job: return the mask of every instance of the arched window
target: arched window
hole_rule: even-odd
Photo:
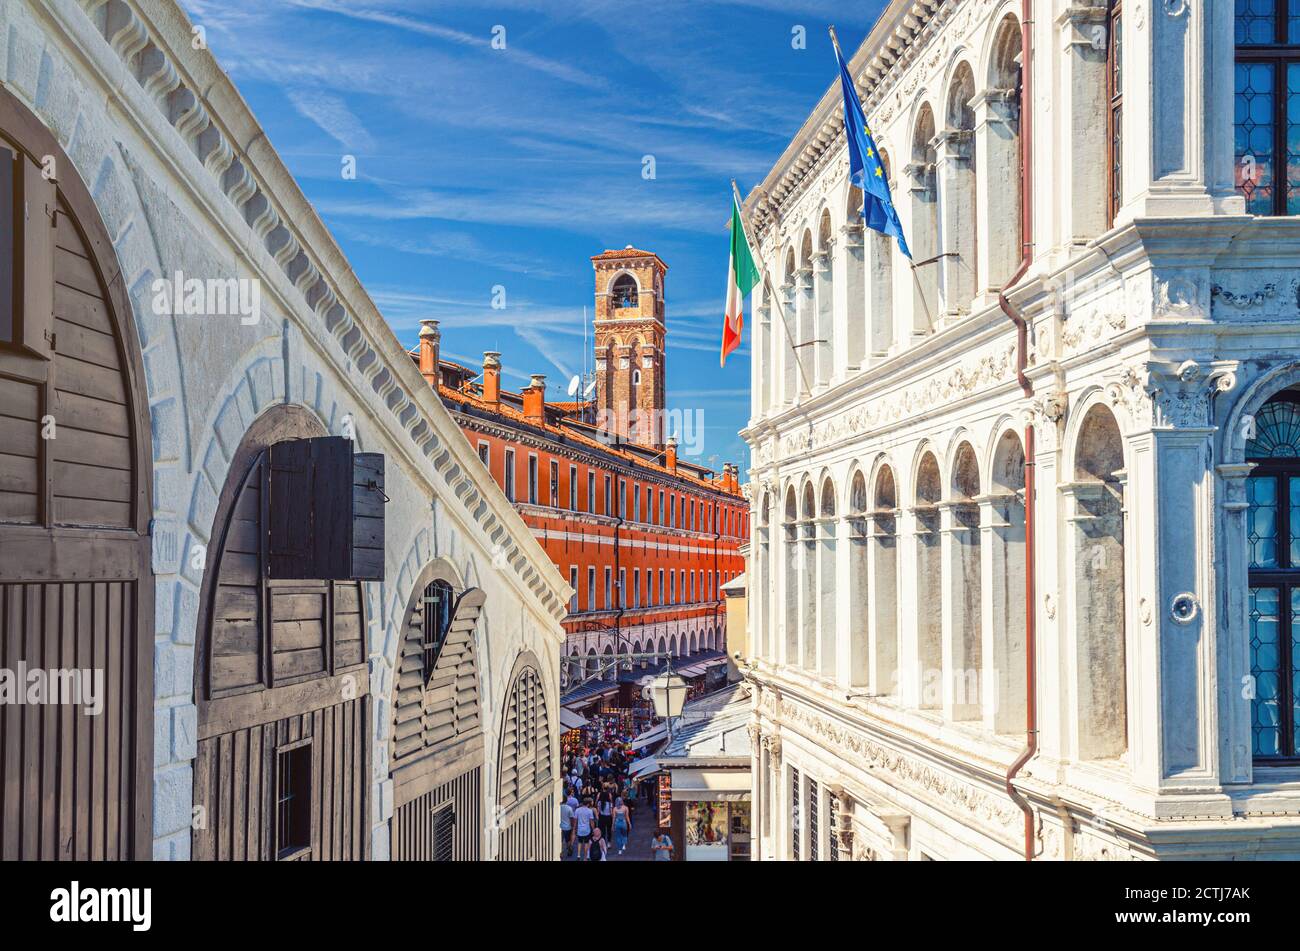
[[[997,733],[1015,733],[1024,729],[1026,688],[1025,669],[1025,457],[1020,439],[1014,431],[1008,430],[997,443],[991,470],[992,530],[990,537],[993,584],[988,594],[991,602],[993,656],[989,658],[993,672],[992,683],[985,677],[984,690],[993,692],[992,727]]]
[[[895,340],[895,320],[893,310],[893,278],[895,238],[868,229],[865,233],[866,278],[868,296],[869,344],[872,356],[883,357],[887,355]],[[884,176],[893,189],[890,157],[882,148],[879,155]],[[861,205],[860,193],[857,201]]]
[[[1251,674],[1255,684],[1252,705],[1252,747],[1255,758],[1270,761],[1300,758],[1300,392],[1290,390],[1274,397],[1255,414],[1253,438],[1246,443],[1246,458],[1256,464],[1247,481],[1247,531],[1249,586],[1249,627]]]
[[[939,503],[942,497],[940,471],[934,453],[926,452],[918,466],[915,499],[916,581],[916,625],[919,689],[918,705],[923,709],[939,709],[943,701],[942,626],[943,604],[938,594],[942,589],[941,541]]]
[[[784,535],[783,570],[777,575],[783,579],[782,599],[785,605],[784,614],[783,662],[792,665],[799,663],[799,596],[802,586],[800,574],[802,569],[798,545],[798,519],[795,489],[789,486],[786,496],[784,519]]]
[[[454,596],[451,586],[445,581],[440,579],[432,582],[425,588],[421,600],[423,607],[421,618],[423,657],[423,675],[426,685],[433,672],[438,654],[442,647],[451,624]]]
[[[635,280],[631,275],[621,274],[614,282],[610,289],[611,306],[616,309],[629,308],[635,308],[639,305],[638,294],[638,288]]]
[[[899,651],[898,596],[899,577],[897,520],[898,512],[898,498],[893,471],[887,466],[882,466],[875,480],[873,509],[871,523],[872,538],[871,542],[873,605],[871,639],[871,691],[878,695],[897,695],[898,655]]]
[[[994,38],[988,83],[988,118],[983,131],[987,167],[980,176],[986,185],[981,197],[986,211],[988,248],[983,257],[982,268],[985,272],[984,288],[986,292],[996,292],[1010,279],[1023,255],[1022,238],[1020,111],[1021,107],[1021,28],[1015,17],[1009,14],[1000,23]]]
[[[801,372],[798,381],[799,392],[804,393],[817,379],[816,356],[816,329],[813,254],[813,240],[811,230],[805,228],[800,247],[799,265],[796,275],[796,297],[795,306],[796,336],[795,343],[798,347],[796,355]]]
[[[818,385],[827,385],[833,376],[833,306],[834,296],[832,258],[834,239],[829,209],[824,209],[819,220],[817,250],[814,256],[815,316],[813,335],[817,342],[814,347],[816,372],[815,380]]]
[[[853,608],[848,612],[849,642],[849,674],[851,687],[868,687],[870,674],[869,573],[870,559],[867,545],[870,537],[866,480],[862,472],[857,472],[852,479],[848,503],[849,585],[849,603]]]
[[[770,493],[764,492],[761,498],[756,542],[758,555],[754,566],[755,574],[751,597],[755,602],[757,636],[756,641],[757,655],[771,661],[775,661],[775,643],[772,633],[771,605],[773,598],[770,579],[772,578],[770,524],[772,500]],[[711,595],[715,598],[719,597],[711,581]]]
[[[975,95],[974,77],[969,64],[962,62],[954,72],[947,95],[946,126],[942,140],[942,155],[938,156],[943,220],[942,249],[950,254],[941,259],[940,273],[943,281],[943,304],[945,313],[951,315],[968,313],[974,296],[977,252],[976,231],[976,168],[974,144],[975,117],[971,103]]]
[[[912,164],[907,168],[911,179],[911,246],[915,274],[912,330],[914,334],[926,334],[933,330],[938,313],[938,273],[940,241],[937,194],[935,176],[937,157],[934,146],[935,122],[929,103],[922,105],[914,129],[912,143]]]
[[[819,512],[818,535],[818,585],[819,589],[818,648],[818,671],[824,678],[835,679],[837,668],[836,563],[837,530],[835,485],[828,476],[822,483]]]
[[[818,619],[820,602],[817,584],[816,536],[817,530],[817,512],[813,486],[809,482],[804,486],[802,502],[802,544],[800,554],[802,583],[800,593],[802,613],[800,663],[806,671],[817,671],[817,647]]]
[[[1082,759],[1117,759],[1127,751],[1127,707],[1124,515],[1124,465],[1123,442],[1116,419],[1106,405],[1092,405],[1082,421],[1075,450],[1074,512],[1068,517],[1073,529],[1078,696],[1077,748]]]
[[[850,184],[844,215],[845,289],[847,338],[846,364],[851,369],[866,364],[869,333],[868,326],[874,326],[874,315],[865,310],[867,298],[866,251],[864,240],[867,235],[862,216],[863,196],[860,189]]]
[[[950,486],[952,527],[950,551],[951,593],[951,671],[945,687],[947,708],[951,717],[957,720],[972,720],[981,718],[982,642],[982,577],[980,512],[976,499],[981,495],[978,462],[971,444],[963,441],[956,452]]]
[[[527,652],[517,660],[510,681],[510,690],[503,711],[498,770],[498,818],[502,828],[498,857],[505,861],[533,860],[546,861],[555,859],[553,832],[550,823],[554,807],[554,787],[551,745],[551,711],[537,657]]]
[[[796,263],[794,249],[788,247],[785,260],[782,286],[779,292],[782,296],[781,306],[786,326],[773,334],[773,346],[781,355],[780,364],[782,368],[782,399],[786,404],[795,402],[801,384],[797,361],[799,353],[791,348],[790,336],[797,333],[795,293],[796,283]]]

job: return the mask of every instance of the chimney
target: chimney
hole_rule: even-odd
[[[664,464],[666,468],[675,473],[677,469],[677,439],[673,436],[669,436],[666,443],[666,449],[664,459]]]
[[[728,490],[734,492],[738,491],[738,472],[737,467],[733,464],[728,463],[724,466],[726,473],[726,482]]]
[[[500,353],[493,351],[484,351],[483,365],[482,399],[489,409],[498,410],[500,406],[500,384],[501,370]]]
[[[532,374],[529,386],[523,390],[523,410],[526,421],[540,425],[545,423],[544,403],[545,385],[545,376],[540,374]]]
[[[427,383],[436,390],[440,381],[439,363],[440,357],[440,340],[439,321],[435,319],[422,319],[421,324],[421,329],[419,333],[419,369]]]

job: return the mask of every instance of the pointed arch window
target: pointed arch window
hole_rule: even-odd
[[[1252,438],[1247,441],[1246,457],[1256,464],[1247,481],[1248,626],[1252,685],[1252,749],[1255,759],[1268,762],[1300,762],[1300,392],[1287,392],[1266,403],[1254,417]]]

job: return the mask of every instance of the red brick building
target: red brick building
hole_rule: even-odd
[[[656,255],[629,248],[592,257],[596,278],[595,340],[596,388],[593,400],[547,402],[545,376],[537,375],[518,393],[501,388],[501,354],[487,351],[481,369],[441,360],[437,320],[423,320],[418,347],[411,352],[489,471],[575,590],[568,617],[566,653],[590,672],[598,668],[601,655],[659,650],[680,658],[725,650],[725,607],[719,587],[743,572],[742,546],[749,536],[748,511],[733,464],[718,473],[678,457],[674,438],[664,437],[665,369],[664,264]]]

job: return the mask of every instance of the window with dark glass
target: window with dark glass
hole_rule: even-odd
[[[552,460],[549,465],[549,470],[550,480],[548,504],[554,507],[559,507],[559,465],[557,461]]]
[[[528,502],[531,504],[538,504],[538,458],[534,455],[530,455],[528,459],[528,467],[527,474]]]
[[[578,507],[578,471],[576,466],[572,465],[569,468],[570,481],[569,486],[569,508],[575,512]]]
[[[1300,392],[1285,392],[1264,405],[1249,423],[1246,457],[1256,465],[1247,481],[1248,629],[1251,667],[1252,749],[1255,759],[1273,762],[1300,762],[1300,507]]]
[[[515,499],[515,452],[511,449],[505,449],[505,456],[504,481],[503,489],[507,499],[513,502]]]
[[[421,598],[422,610],[421,621],[423,657],[423,676],[426,686],[432,675],[436,661],[451,625],[454,600],[453,590],[447,582],[442,580],[435,580],[426,587]]]
[[[1300,0],[1236,0],[1235,31],[1234,125],[1235,181],[1237,190],[1245,197],[1247,213],[1259,215],[1300,215]]]

